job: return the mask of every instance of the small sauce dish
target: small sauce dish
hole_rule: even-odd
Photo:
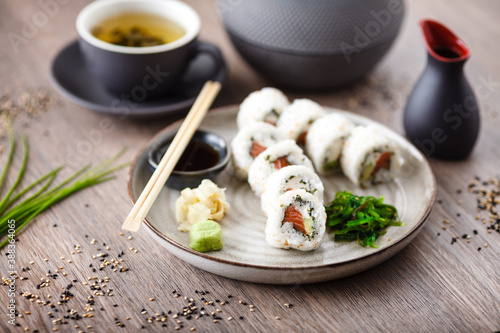
[[[197,130],[182,155],[166,183],[167,186],[174,189],[181,190],[187,187],[193,188],[198,187],[203,179],[207,179],[214,180],[226,167],[230,159],[230,148],[224,139],[219,135],[201,130]],[[154,173],[160,161],[175,136],[176,132],[172,132],[156,145],[151,148],[148,152],[148,161],[150,168]]]

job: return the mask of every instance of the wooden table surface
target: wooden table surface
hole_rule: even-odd
[[[466,190],[475,175],[484,180],[498,177],[500,126],[497,110],[500,103],[500,28],[500,4],[497,0],[439,2],[423,0],[406,2],[407,14],[400,34],[394,46],[369,79],[350,88],[326,93],[300,93],[285,91],[290,98],[303,97],[311,98],[324,105],[347,109],[379,121],[402,133],[402,107],[411,87],[425,66],[426,57],[417,20],[426,17],[438,19],[453,29],[470,47],[472,56],[465,69],[473,89],[481,91],[482,132],[474,152],[468,160],[455,162],[430,159],[438,184],[437,201],[425,227],[412,243],[390,260],[372,269],[348,278],[318,284],[289,286],[261,285],[236,281],[211,274],[186,264],[168,253],[154,241],[144,227],[129,240],[129,233],[119,237],[121,225],[131,207],[126,188],[127,169],[119,171],[116,179],[73,196],[44,213],[17,238],[16,267],[18,276],[29,279],[16,279],[17,328],[9,324],[6,309],[10,299],[5,285],[0,293],[0,331],[16,331],[111,332],[137,332],[141,327],[146,331],[174,331],[177,325],[181,330],[236,332],[362,332],[490,332],[500,329],[500,236],[497,232],[487,233],[487,225],[476,219],[476,196]],[[0,92],[10,86],[14,93],[30,89],[46,89],[58,99],[47,111],[35,116],[16,118],[15,128],[28,134],[31,150],[25,184],[61,164],[67,165],[66,175],[88,162],[97,163],[126,146],[128,150],[123,160],[131,160],[143,144],[174,119],[167,119],[145,122],[122,120],[91,112],[69,102],[52,90],[49,81],[49,66],[58,51],[76,38],[74,23],[76,15],[90,1],[0,1]],[[246,64],[231,45],[216,14],[214,1],[188,0],[200,14],[204,23],[200,38],[217,44],[222,50],[229,68],[228,79],[214,107],[239,103],[249,93],[269,84]],[[174,317],[193,298],[200,307],[202,297],[216,305],[205,305],[211,312],[221,308],[219,323],[213,323],[211,317],[194,318]],[[35,32],[15,47],[9,42],[8,33],[21,35],[24,25],[42,12],[44,3],[51,3],[50,16]],[[119,251],[124,251],[122,265],[131,269],[123,274],[106,270],[94,272],[90,264],[99,265],[99,260],[91,257],[102,251],[108,251],[115,260]],[[106,296],[96,296],[89,313],[85,308],[92,293],[90,277],[109,278],[104,288]],[[73,296],[67,303],[57,304],[59,296],[70,283]],[[112,130],[97,135],[95,130],[107,119],[112,123]],[[0,264],[2,277],[8,275],[7,259],[1,259]],[[42,278],[51,280],[46,288],[36,289]],[[19,294],[26,292],[39,296],[33,302]],[[55,272],[61,266],[57,279],[45,277],[48,271]],[[75,245],[81,245],[82,253],[71,254]],[[76,321],[71,309],[85,317]],[[465,234],[471,235],[470,243],[460,237]],[[4,152],[0,158],[1,166],[7,157]],[[211,292],[204,296],[194,290]],[[452,245],[452,238],[457,235],[459,239]],[[216,300],[230,302],[222,306]],[[54,306],[42,305],[49,300]],[[173,289],[181,296],[175,299]],[[19,153],[14,162],[19,165]]]

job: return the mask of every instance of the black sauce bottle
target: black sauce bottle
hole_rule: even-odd
[[[422,20],[420,23],[427,47],[428,55],[428,60],[426,68],[415,86],[408,100],[404,114],[404,127],[408,138],[414,144],[426,155],[446,159],[463,159],[470,155],[472,151],[479,133],[480,122],[479,107],[477,100],[463,72],[463,67],[470,54],[468,49],[461,39],[443,25],[433,20]]]

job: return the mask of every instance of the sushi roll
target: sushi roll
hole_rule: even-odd
[[[349,119],[342,115],[332,113],[314,122],[307,133],[305,149],[306,153],[312,161],[318,174],[328,174],[340,170],[340,159],[343,146],[345,141],[355,126]]]
[[[283,140],[269,147],[254,160],[249,169],[248,181],[252,189],[257,196],[260,196],[264,191],[270,176],[277,170],[290,165],[303,165],[313,170],[312,162],[304,154],[302,149],[292,140]]]
[[[326,215],[324,206],[318,197],[301,189],[294,189],[286,192],[280,196],[278,198],[269,212],[265,230],[266,241],[270,246],[285,249],[295,249],[303,251],[309,251],[317,248],[325,232]]]
[[[383,127],[376,125],[370,125],[366,126],[359,126],[353,129],[351,135],[346,141],[342,152],[341,161],[342,169],[346,177],[350,179],[354,184],[363,186],[375,183],[379,183],[388,181],[395,177],[400,167],[400,157],[397,145],[391,141]]]
[[[249,125],[255,122],[266,122],[275,126],[284,108],[289,105],[289,100],[281,91],[275,88],[266,87],[258,91],[253,92],[247,96],[240,106],[237,118],[237,124],[239,129]]]
[[[239,178],[247,180],[248,175],[248,170],[254,159],[268,147],[282,140],[282,136],[275,126],[262,122],[255,122],[241,129],[234,138],[231,143],[232,156],[236,174]]]
[[[292,104],[284,109],[282,115],[279,117],[277,125],[278,129],[282,132],[283,136],[289,139],[295,140],[299,144],[304,144],[305,142],[307,133],[309,128],[313,122],[324,115],[325,111],[320,105],[313,101],[308,99],[296,99]]]
[[[294,189],[303,189],[307,192],[317,196],[322,203],[323,201],[323,197],[324,187],[318,175],[311,169],[305,166],[299,165],[294,165],[283,168],[275,172],[269,179],[264,192],[261,197],[261,206],[263,211],[268,215],[269,209],[279,196],[288,191]]]

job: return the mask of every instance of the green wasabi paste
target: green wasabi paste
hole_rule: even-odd
[[[190,243],[190,248],[196,251],[201,252],[205,252],[219,250],[223,248],[222,231],[221,226],[216,222],[207,220],[198,222],[192,226],[189,233]]]

